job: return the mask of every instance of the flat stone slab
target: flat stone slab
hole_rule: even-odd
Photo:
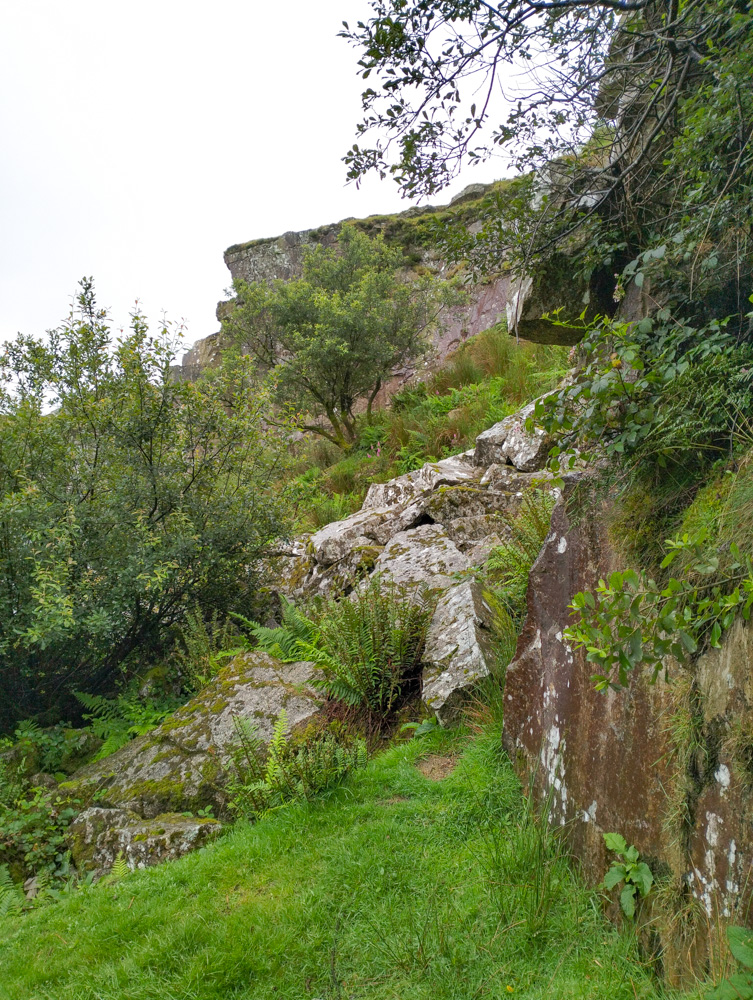
[[[122,856],[131,870],[141,869],[169,860],[174,860],[210,842],[221,833],[222,824],[211,818],[189,817],[179,813],[168,813],[146,820],[129,810],[112,808],[91,807],[79,814],[66,832],[73,859],[79,871],[92,871],[98,877],[108,874],[118,857]]]
[[[425,665],[423,673],[422,699],[443,725],[454,720],[477,682],[490,674],[494,665],[495,657],[491,633],[492,611],[484,599],[481,586],[476,580],[468,580],[450,589],[440,598],[428,632],[424,654]]]
[[[229,745],[235,737],[235,718],[247,718],[255,724],[262,739],[268,742],[281,709],[286,710],[290,727],[302,724],[318,712],[321,701],[310,684],[317,668],[311,663],[303,662],[284,664],[260,650],[235,657],[194,699],[169,717],[153,731],[128,743],[115,753],[78,771],[59,788],[87,805],[95,798],[100,806],[127,809],[147,819],[166,812],[193,811],[211,805],[220,816],[226,807],[224,788]]]

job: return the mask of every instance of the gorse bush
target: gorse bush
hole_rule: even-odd
[[[105,695],[167,651],[191,609],[248,610],[255,586],[249,569],[283,528],[284,502],[277,482],[284,443],[265,427],[271,388],[258,378],[250,361],[229,355],[195,382],[174,378],[175,339],[167,328],[151,335],[142,316],[134,314],[129,331],[115,337],[107,314],[97,307],[91,282],[85,281],[71,317],[44,341],[21,336],[0,353],[0,578],[14,583],[0,589],[0,732],[19,718],[45,712],[50,721],[77,709],[71,688]]]
[[[227,787],[230,806],[235,813],[252,817],[257,817],[287,802],[311,797],[337,784],[350,772],[367,764],[368,755],[364,739],[349,736],[343,728],[318,729],[311,725],[301,733],[289,734],[287,715],[283,708],[276,723],[271,741],[266,747],[252,721],[239,717],[235,719],[235,737],[230,748],[230,773]]]
[[[283,604],[283,627],[270,629],[254,625],[251,632],[262,648],[286,661],[312,660],[321,668],[322,676],[313,682],[331,697],[351,707],[361,707],[377,717],[384,717],[394,708],[407,684],[418,677],[427,632],[437,600],[427,589],[413,590],[387,582],[376,576],[363,589],[355,591],[348,599],[323,601],[308,617],[290,603]]]

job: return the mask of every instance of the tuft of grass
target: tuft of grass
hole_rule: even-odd
[[[532,807],[526,806],[512,768],[501,749],[499,725],[489,725],[472,741],[466,732],[437,732],[391,747],[322,798],[285,807],[255,825],[240,823],[218,842],[178,861],[129,875],[122,883],[97,885],[21,918],[11,913],[0,926],[0,996],[5,1000],[250,1000],[354,997],[360,1000],[454,1000],[515,995],[531,1000],[629,1000],[668,997],[640,964],[632,937],[623,935],[605,922],[595,896],[582,885],[555,835],[543,829]],[[419,758],[432,754],[458,756],[458,765],[443,781],[428,780],[416,767]]]

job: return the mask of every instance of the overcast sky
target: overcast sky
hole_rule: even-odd
[[[359,189],[346,184],[342,155],[354,140],[361,82],[356,74],[356,53],[337,35],[342,19],[354,21],[368,9],[362,0],[289,0],[285,4],[246,0],[214,0],[213,4],[170,0],[130,0],[123,4],[99,0],[0,0],[0,125],[3,149],[0,169],[0,343],[19,331],[38,334],[63,320],[80,277],[93,275],[100,303],[111,308],[116,322],[124,322],[137,296],[153,322],[165,311],[171,319],[187,321],[186,346],[218,328],[213,313],[230,280],[221,255],[230,244],[359,216],[408,208],[392,182],[372,178]],[[493,166],[468,170],[442,201],[469,183],[494,179]]]

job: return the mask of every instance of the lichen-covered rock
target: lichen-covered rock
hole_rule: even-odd
[[[109,872],[119,855],[123,857],[131,870],[143,868],[180,857],[208,843],[221,832],[222,826],[216,819],[188,816],[178,813],[165,813],[148,820],[127,809],[91,807],[79,814],[67,831],[67,839],[76,867],[81,871],[91,871],[98,877]]]
[[[429,494],[441,486],[454,486],[473,482],[479,480],[481,474],[473,461],[473,452],[469,451],[434,463],[427,463],[419,469],[403,475],[384,484],[371,484],[362,507],[362,511],[385,508],[397,505],[403,505]]]
[[[425,517],[446,526],[455,519],[498,514],[517,507],[518,501],[514,494],[495,489],[482,488],[475,485],[469,486],[439,487],[425,502]]]
[[[429,709],[435,713],[443,725],[454,719],[476,683],[490,673],[494,664],[494,653],[491,634],[492,611],[484,599],[480,584],[474,580],[468,580],[448,590],[439,600],[427,636],[424,658],[426,665],[423,672],[423,699]]]
[[[418,503],[407,503],[384,508],[373,508],[363,509],[342,520],[327,525],[311,536],[310,543],[315,560],[321,566],[325,567],[341,562],[348,557],[353,549],[374,544],[383,545],[396,534],[410,528],[419,521],[423,513],[423,507]]]
[[[291,727],[303,723],[318,712],[321,703],[310,684],[316,668],[310,663],[283,663],[258,650],[237,657],[198,695],[149,734],[132,741],[114,754],[80,770],[60,788],[73,799],[89,804],[95,796],[99,805],[128,809],[147,819],[169,811],[193,811],[211,805],[220,816],[226,807],[225,784],[225,765],[228,758],[228,746],[235,736],[235,717],[247,718],[255,723],[262,738],[268,740],[281,710],[286,710]]]
[[[485,468],[495,463],[502,464],[508,463],[521,472],[532,472],[544,469],[552,442],[550,438],[542,428],[535,427],[529,432],[526,428],[526,422],[533,415],[535,403],[531,403],[516,413],[495,424],[476,438],[475,459],[476,464]]]
[[[509,493],[513,493],[520,498],[526,490],[536,488],[546,488],[548,483],[555,478],[552,473],[546,470],[541,470],[531,473],[521,472],[510,465],[494,462],[487,468],[479,482],[480,486]]]
[[[425,524],[395,536],[383,550],[375,564],[375,570],[398,585],[412,585],[425,584],[430,587],[443,589],[453,585],[452,575],[468,570],[471,564],[450,539],[442,526],[437,524]]]

